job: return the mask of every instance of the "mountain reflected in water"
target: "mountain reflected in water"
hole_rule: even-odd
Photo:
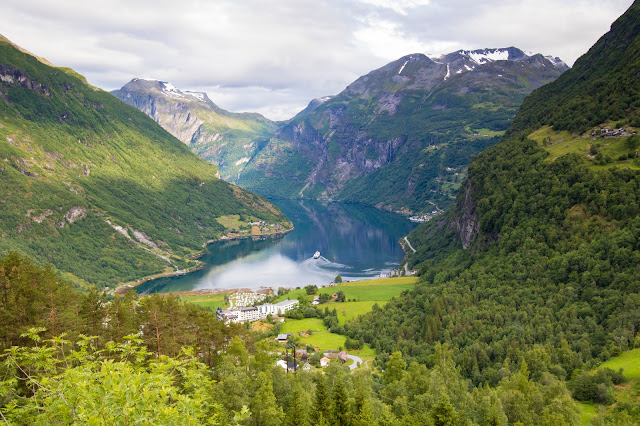
[[[319,285],[329,283],[339,274],[346,280],[356,280],[376,277],[398,265],[404,255],[398,241],[416,226],[402,216],[373,208],[350,204],[284,200],[275,200],[274,202],[292,221],[295,229],[281,238],[258,241],[245,239],[212,243],[208,247],[210,253],[200,259],[207,264],[204,269],[182,276],[152,280],[136,288],[138,292],[165,292],[216,289],[275,287],[296,287],[311,284]],[[318,250],[321,254],[320,259],[313,259],[313,255]]]

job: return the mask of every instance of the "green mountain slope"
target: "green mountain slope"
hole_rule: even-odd
[[[480,154],[469,166],[468,178],[454,208],[439,218],[419,227],[408,237],[417,250],[407,261],[421,270],[422,277],[414,292],[345,327],[351,338],[362,338],[385,354],[399,348],[406,356],[429,363],[436,342],[448,342],[455,348],[456,360],[465,375],[477,383],[499,383],[509,365],[525,359],[534,379],[547,372],[568,380],[576,369],[587,368],[640,343],[640,176],[637,167],[637,145],[629,134],[640,129],[627,126],[625,136],[599,138],[599,132],[591,137],[591,128],[614,120],[632,124],[639,113],[636,94],[621,112],[614,108],[588,124],[581,120],[592,112],[588,94],[598,79],[598,99],[615,99],[622,93],[637,93],[637,80],[626,78],[628,65],[638,69],[640,6],[637,1],[575,66],[555,82],[539,89],[526,100],[503,141]],[[595,154],[548,152],[556,146],[553,138],[538,140],[529,138],[541,131],[558,132],[562,129],[586,130],[586,134],[566,134],[570,140],[620,147],[626,159],[600,165]]]
[[[230,231],[215,219],[229,215],[243,215],[245,220],[258,217],[280,226],[289,226],[288,220],[272,205],[265,200],[222,181],[217,176],[217,168],[194,155],[180,142],[142,113],[118,100],[110,94],[89,86],[85,80],[69,69],[52,67],[17,49],[5,39],[0,39],[0,172],[2,184],[0,191],[0,252],[18,249],[39,262],[50,262],[62,273],[75,282],[88,281],[102,286],[196,266],[191,256],[202,251],[205,241],[223,236]]]
[[[538,55],[529,56],[515,48],[456,52],[433,60],[421,54],[408,55],[360,78],[335,97],[312,102],[306,110],[287,123],[247,165],[238,179],[238,184],[263,195],[280,197],[327,198],[368,204],[397,211],[424,212],[451,205],[471,157],[497,142],[509,125],[520,103],[530,91],[558,77],[568,67],[559,60]]]
[[[209,99],[206,93],[185,91],[181,91],[169,83],[155,80],[134,79],[118,90],[112,92],[116,97],[146,113],[168,131],[186,144],[194,152],[206,160],[219,166],[221,178],[234,183],[239,173],[254,154],[262,148],[277,129],[277,124],[256,113],[231,113],[220,108]]]

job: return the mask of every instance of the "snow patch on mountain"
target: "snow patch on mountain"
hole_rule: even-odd
[[[498,50],[492,51],[488,50],[483,52],[484,53],[469,51],[463,51],[462,53],[467,55],[472,61],[478,63],[476,64],[481,64],[494,61],[503,60],[509,60],[509,52],[505,50]]]
[[[203,102],[207,101],[206,100],[207,95],[205,93],[201,92],[199,92],[185,91],[184,93],[197,99]]]
[[[409,61],[408,60],[404,62],[404,63],[398,72],[398,75],[400,75],[405,67]]]

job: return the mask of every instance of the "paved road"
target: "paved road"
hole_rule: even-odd
[[[407,243],[410,249],[415,253],[416,251],[411,244],[406,235],[404,238],[404,239]]]
[[[363,363],[362,359],[356,356],[347,354],[347,358],[352,359],[354,362],[350,365],[349,366],[350,370],[352,370]]]

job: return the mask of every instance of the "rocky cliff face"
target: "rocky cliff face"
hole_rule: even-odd
[[[277,125],[259,114],[251,113],[231,113],[220,108],[209,99],[206,93],[185,91],[178,89],[169,83],[155,80],[134,79],[120,89],[112,92],[116,97],[137,108],[153,119],[169,132],[189,146],[191,150],[203,158],[219,166],[221,176],[228,181],[235,181],[239,172],[260,147],[276,132]]]
[[[268,196],[337,199],[363,203],[398,211],[411,212],[429,211],[450,205],[457,190],[464,177],[471,156],[496,142],[510,123],[523,98],[534,89],[556,78],[568,68],[563,62],[538,55],[529,55],[516,48],[456,52],[433,59],[421,54],[408,55],[358,79],[338,95],[322,102],[313,103],[278,131],[264,148],[254,156],[241,173],[238,184]]]
[[[457,210],[457,217],[452,220],[447,228],[455,230],[457,236],[465,249],[469,247],[479,231],[479,225],[475,210],[475,203],[473,199],[473,189],[469,180],[463,190],[464,192],[461,205]]]

